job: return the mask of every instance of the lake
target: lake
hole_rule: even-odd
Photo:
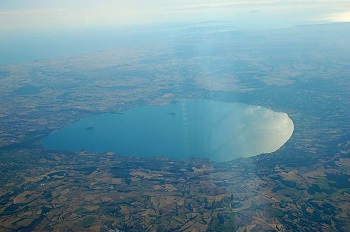
[[[184,101],[162,106],[145,106],[129,109],[119,113],[107,113],[88,117],[52,133],[42,140],[45,147],[51,149],[76,151],[85,150],[95,152],[103,152],[112,151],[122,155],[143,157],[148,156],[159,156],[179,159],[193,157],[207,158],[216,161],[226,161],[241,157],[247,157],[275,151],[285,144],[292,135],[294,128],[293,122],[286,113],[276,112],[266,108],[238,103],[221,102],[201,99]]]

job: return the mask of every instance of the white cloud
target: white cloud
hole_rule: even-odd
[[[149,0],[145,1],[137,0],[101,0],[97,1],[89,0],[33,0],[29,1],[15,0],[0,0],[0,29],[16,30],[31,29],[62,28],[110,26],[117,26],[155,22],[183,21],[190,20],[227,19],[244,16],[241,20],[249,19],[248,13],[254,10],[262,11],[267,9],[271,14],[278,14],[286,12],[286,21],[289,16],[297,14],[301,15],[300,10],[304,8],[303,16],[308,17],[305,7],[314,18],[315,12],[320,11],[323,15],[331,13],[340,7],[350,7],[348,1],[339,0],[335,1],[315,0],[304,1],[298,0],[291,0],[287,1],[283,0],[221,0],[217,1],[201,0]],[[328,19],[334,21],[347,19],[348,15],[335,15],[336,18]],[[322,14],[317,16],[322,19]]]
[[[332,14],[327,17],[324,18],[325,21],[336,22],[350,22],[350,11],[346,11],[348,12],[344,12]]]

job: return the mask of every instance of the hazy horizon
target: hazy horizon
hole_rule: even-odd
[[[266,30],[270,29],[294,27],[300,25],[308,25],[339,22],[350,22],[350,3],[346,1],[311,1],[305,2],[296,0],[287,2],[278,0],[232,1],[225,0],[217,1],[170,1],[164,2],[155,0],[146,2],[135,0],[126,2],[121,0],[115,1],[108,0],[98,1],[52,1],[34,0],[29,3],[17,0],[12,1],[4,0],[0,2],[0,30],[2,34],[0,41],[0,64],[8,64],[64,56],[68,56],[118,48],[121,47],[138,45],[148,41],[156,41],[163,37],[175,36],[178,32],[191,26],[212,25],[212,27],[224,26],[230,30]]]

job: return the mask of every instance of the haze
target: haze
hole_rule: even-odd
[[[113,0],[91,1],[72,1],[34,0],[29,2],[17,0],[5,0],[0,2],[0,29],[1,33],[0,42],[0,64],[7,64],[59,57],[83,54],[97,51],[124,48],[128,46],[136,46],[148,40],[159,40],[163,37],[176,36],[173,29],[185,28],[190,25],[212,22],[214,26],[227,24],[231,30],[271,29],[276,28],[284,28],[299,25],[350,21],[350,1],[290,1],[286,2],[277,0],[233,1],[224,0],[218,1],[200,1],[196,0],[184,1],[160,1],[156,0],[146,1],[133,0],[129,1]]]
[[[77,28],[109,27],[153,23],[178,22],[196,22],[204,20],[229,20],[234,22],[237,27],[244,28],[263,28],[280,27],[318,22],[349,21],[349,1],[302,1],[296,0],[292,1],[266,0],[244,1],[240,0],[234,1],[223,0],[219,1],[200,1],[196,0],[184,1],[161,1],[157,0],[145,1],[134,0],[130,1],[113,0],[91,1],[84,1],[80,0],[74,1],[32,0],[30,4],[25,1],[1,1],[0,16],[0,30],[6,30],[16,31],[25,29],[30,30],[43,30]]]

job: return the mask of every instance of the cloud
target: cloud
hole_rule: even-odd
[[[121,26],[135,24],[143,24],[155,22],[185,21],[222,20],[231,20],[243,16],[241,21],[248,19],[251,11],[262,11],[267,12],[272,15],[281,13],[286,18],[298,14],[301,9],[309,11],[301,13],[306,17],[308,13],[313,14],[319,11],[324,15],[333,12],[340,7],[349,7],[350,3],[344,0],[331,1],[319,0],[311,0],[307,1],[295,0],[221,0],[217,1],[205,0],[149,0],[145,1],[137,0],[102,0],[98,1],[88,0],[62,0],[58,1],[54,0],[33,0],[29,1],[17,0],[0,0],[1,4],[0,13],[0,30],[21,30],[25,29],[70,28],[98,27],[103,26]],[[336,15],[328,20],[337,21],[347,19],[347,15]],[[322,15],[317,15],[318,18],[322,18]]]
[[[267,5],[280,2],[281,1],[275,0],[257,0],[253,1],[233,1],[235,2],[229,1],[230,2],[224,1],[214,3],[210,2],[211,3],[205,3],[190,5],[186,4],[188,5],[177,6],[176,9],[191,9],[210,8],[219,8],[226,7],[245,6],[254,6]]]
[[[350,22],[350,11],[346,11],[348,12],[344,12],[332,14],[324,18],[323,19],[323,20],[333,22]]]
[[[78,8],[74,7],[70,8],[65,7],[59,8],[53,8],[21,9],[0,11],[0,29],[34,29],[57,28],[55,29],[63,28],[86,27],[117,25],[131,24],[140,21],[147,22],[147,19],[142,19],[143,12],[135,8],[118,8],[102,6],[98,6],[94,7],[84,7]]]

